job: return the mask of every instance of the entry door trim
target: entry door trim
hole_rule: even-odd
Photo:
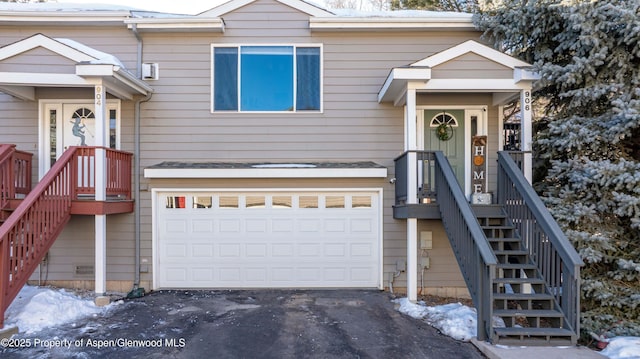
[[[93,100],[89,99],[39,99],[38,142],[38,160],[39,180],[43,177],[49,169],[50,143],[50,124],[48,115],[50,110],[55,110],[57,113],[57,136],[60,140],[62,131],[61,123],[61,117],[63,114],[63,105],[69,104],[76,105],[93,105]],[[107,111],[112,110],[116,110],[116,149],[120,149],[121,127],[121,101],[116,99],[111,99],[106,101],[107,107]],[[63,146],[62,141],[57,146]],[[106,121],[109,121],[109,116],[107,116]]]
[[[416,106],[417,120],[417,144],[419,149],[425,150],[425,140],[424,136],[425,128],[424,110],[441,110],[445,109],[458,110],[464,110],[464,154],[465,158],[464,163],[464,180],[464,192],[468,199],[470,198],[472,191],[470,178],[471,176],[471,116],[477,116],[480,122],[478,132],[484,135],[488,135],[487,107],[475,105],[430,105],[426,106]],[[487,147],[487,152],[490,150]]]

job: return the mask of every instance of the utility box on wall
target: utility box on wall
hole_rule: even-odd
[[[433,247],[433,232],[431,231],[421,231],[420,234],[420,249],[432,249]]]
[[[158,80],[159,78],[159,67],[158,63],[143,63],[142,66],[142,79],[145,80]]]

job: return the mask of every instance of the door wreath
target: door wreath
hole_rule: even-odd
[[[442,123],[437,126],[436,130],[436,134],[440,141],[446,141],[450,140],[453,136],[454,129],[450,123]]]

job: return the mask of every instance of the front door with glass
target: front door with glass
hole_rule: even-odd
[[[41,141],[43,145],[41,171],[42,176],[70,146],[92,146],[96,144],[95,131],[95,106],[91,103],[44,103],[43,108],[43,126],[44,130],[41,136]],[[107,142],[110,148],[119,148],[119,103],[115,102],[111,103],[107,102],[107,110],[106,127],[109,132]]]
[[[464,189],[465,167],[465,110],[424,110],[424,149],[434,151],[442,151],[449,161],[453,169],[460,184]]]

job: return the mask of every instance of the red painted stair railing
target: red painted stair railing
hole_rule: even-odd
[[[0,227],[0,328],[3,324],[5,311],[32,274],[71,217],[72,201],[80,199],[93,199],[89,196],[95,195],[95,147],[70,147],[56,162],[49,171]],[[107,196],[114,196],[120,199],[131,200],[131,154],[106,148],[106,188]]]
[[[9,144],[0,144],[0,210],[7,208],[10,200],[16,198],[16,194],[20,194],[25,195],[29,193],[31,189],[31,162],[32,154],[27,152],[16,150],[15,145]]]

